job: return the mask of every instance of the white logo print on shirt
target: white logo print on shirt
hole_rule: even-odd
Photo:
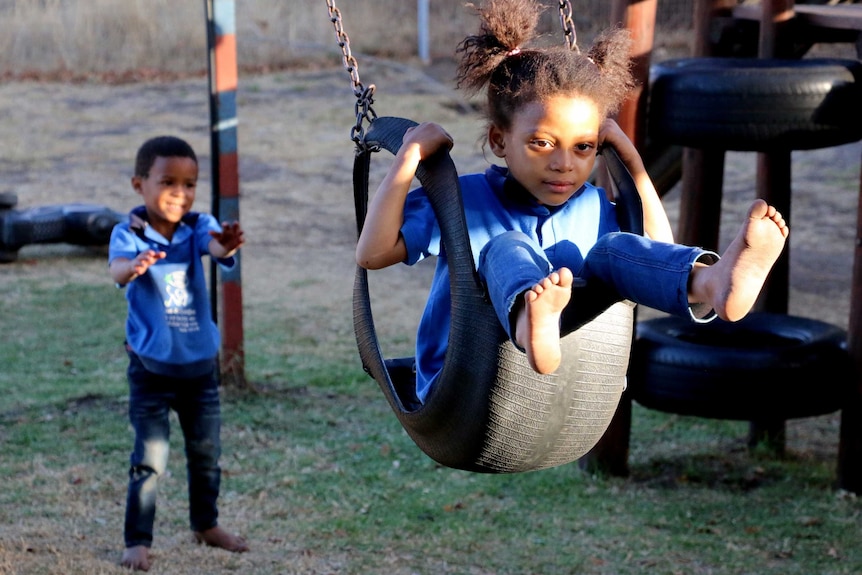
[[[151,267],[149,271],[152,273],[162,295],[165,308],[167,326],[184,333],[200,331],[200,326],[197,320],[193,303],[193,295],[189,289],[189,280],[186,266],[182,264],[162,264]]]

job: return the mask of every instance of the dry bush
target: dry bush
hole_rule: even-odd
[[[0,11],[0,38],[3,70],[14,73],[64,71],[88,72],[125,70],[131,68],[156,68],[174,72],[205,69],[206,29],[203,25],[203,4],[194,3],[197,10],[190,10],[192,3],[167,0],[96,0],[91,2],[55,0],[6,0]]]

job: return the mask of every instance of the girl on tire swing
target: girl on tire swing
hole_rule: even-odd
[[[493,165],[484,172],[459,177],[474,260],[501,324],[516,347],[524,351],[532,368],[540,374],[553,373],[561,363],[560,319],[565,307],[579,305],[570,295],[576,277],[625,299],[697,322],[740,320],[750,311],[790,232],[780,212],[759,198],[752,203],[738,233],[722,256],[704,249],[674,244],[668,218],[636,148],[610,116],[634,86],[629,57],[630,38],[622,28],[604,32],[585,55],[566,47],[530,48],[542,7],[533,0],[487,0],[477,10],[481,21],[479,33],[465,38],[458,47],[457,85],[472,94],[486,88],[487,146],[507,167]],[[444,363],[451,315],[448,270],[433,209],[422,188],[409,190],[420,161],[454,141],[440,125],[426,121],[408,130],[389,170],[372,199],[356,250],[357,264],[367,269],[380,269],[401,262],[411,265],[430,255],[439,256],[434,279],[418,330],[416,348],[417,396],[423,402]],[[613,146],[632,174],[642,202],[646,237],[619,231],[613,207],[604,190],[587,183],[600,147]]]

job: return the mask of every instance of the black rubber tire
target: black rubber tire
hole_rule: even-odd
[[[124,219],[125,215],[103,206],[79,203],[68,204],[40,206],[19,210],[10,210],[0,214],[0,246],[8,250],[17,250],[26,245],[48,243],[68,243],[76,245],[108,245],[113,227]]]
[[[846,332],[830,324],[811,319],[772,313],[753,313],[739,322],[731,323],[716,320],[708,324],[696,324],[686,319],[667,317],[638,323],[629,376],[628,392],[635,401],[648,408],[678,414],[732,420],[782,420],[820,415],[836,411],[844,405],[856,381],[856,374],[846,347]]]
[[[563,361],[555,374],[539,375],[529,366],[525,354],[512,346],[476,277],[463,210],[457,171],[447,150],[422,160],[416,174],[434,207],[449,263],[452,315],[446,359],[439,378],[421,406],[404,391],[416,389],[411,360],[385,361],[379,344],[372,315],[367,271],[357,265],[354,286],[354,330],[363,367],[377,382],[406,432],[427,456],[448,467],[484,473],[509,473],[537,470],[571,463],[587,453],[601,438],[615,414],[624,388],[633,334],[634,303],[623,301],[608,305],[606,291],[591,317],[580,317],[595,303],[593,297],[577,295],[577,313],[562,318],[563,327],[575,329],[560,340]],[[359,229],[363,223],[367,205],[371,149],[382,149],[396,154],[407,128],[417,123],[403,118],[377,117],[369,127],[363,148],[354,160],[355,202]],[[616,153],[609,149],[605,159],[620,203],[627,204],[629,210],[619,217],[621,226],[632,223],[635,234],[641,232],[643,219],[635,184]]]
[[[18,257],[18,252],[14,250],[9,250],[4,248],[0,245],[0,264],[11,263],[17,261]]]
[[[0,192],[0,210],[5,210],[10,209],[17,205],[18,199],[17,194],[13,192]]]
[[[858,112],[862,98],[862,61],[827,58],[792,60],[742,58],[680,58],[660,63],[652,66],[648,114],[648,137],[651,142],[680,145],[693,148],[747,151],[801,150],[823,148],[862,140],[862,115]]]
[[[52,243],[64,241],[66,230],[65,218],[62,205],[50,205],[9,211],[4,214],[2,225],[2,241],[6,249],[17,250],[27,245],[41,243]]]

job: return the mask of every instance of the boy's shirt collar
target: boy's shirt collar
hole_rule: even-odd
[[[168,247],[171,243],[165,237],[150,226],[146,206],[142,205],[132,209],[129,215],[129,227],[138,237],[147,242],[153,242],[162,247]],[[174,235],[175,240],[178,237],[176,233],[180,233],[180,238],[184,237],[182,230],[185,226],[194,225],[198,215],[193,212],[189,212],[182,218]]]

